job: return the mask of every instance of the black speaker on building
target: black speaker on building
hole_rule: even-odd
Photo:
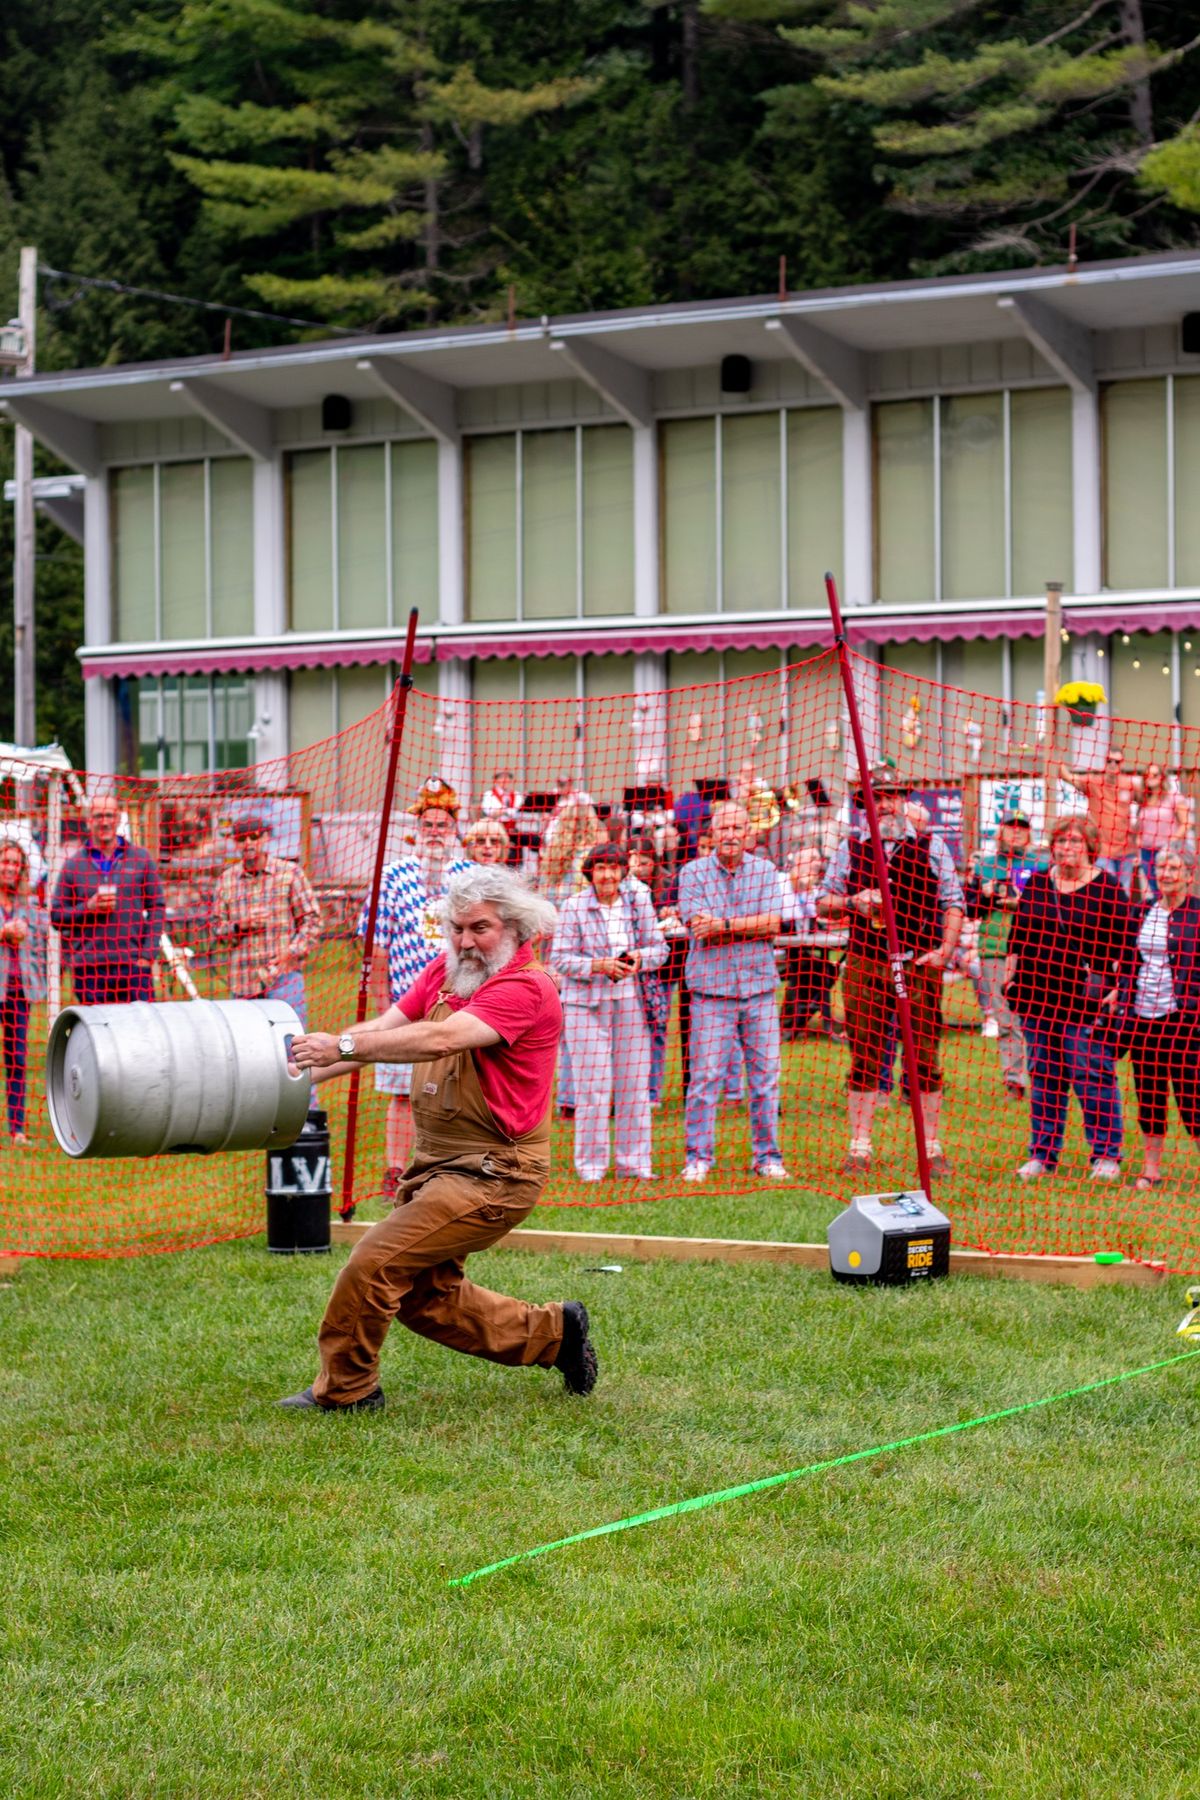
[[[1185,354],[1200,355],[1200,312],[1188,312],[1181,317],[1181,349]]]
[[[321,409],[322,431],[327,432],[346,431],[351,427],[353,416],[353,404],[347,397],[336,394],[330,394],[323,397]]]
[[[720,388],[723,393],[734,394],[747,394],[751,390],[753,375],[751,360],[744,356],[734,354],[723,357],[720,367]]]

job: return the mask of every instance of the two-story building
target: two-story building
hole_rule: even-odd
[[[650,715],[662,690],[780,668],[830,641],[822,572],[838,573],[855,643],[884,665],[1008,700],[1041,698],[1045,584],[1064,584],[1064,671],[1103,680],[1114,715],[1200,723],[1200,252],[1058,269],[980,275],[308,343],[276,349],[38,376],[0,389],[6,409],[82,479],[38,483],[40,500],[85,546],[87,760],[92,769],[203,770],[274,758],[334,733],[375,709],[387,693],[408,608],[420,609],[418,686],[441,696],[447,775],[477,795],[502,754],[524,785],[546,786],[564,766],[587,782],[589,748],[559,707],[560,728],[526,744],[491,744],[484,712],[468,727],[462,701],[634,694]],[[678,785],[730,755],[728,743],[686,741],[686,706],[662,727],[663,774]],[[931,777],[947,753],[932,733],[920,751]]]

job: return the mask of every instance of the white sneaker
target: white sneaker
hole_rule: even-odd
[[[687,1162],[682,1173],[682,1177],[685,1181],[694,1182],[702,1182],[706,1180],[710,1172],[711,1165],[703,1161],[696,1160]]]
[[[1052,1172],[1042,1161],[1036,1158],[1030,1158],[1016,1170],[1017,1178],[1023,1181],[1033,1181],[1044,1177]]]
[[[1121,1168],[1119,1162],[1110,1158],[1103,1158],[1097,1160],[1092,1166],[1089,1178],[1094,1181],[1114,1182],[1120,1180]]]
[[[754,1172],[756,1176],[762,1179],[778,1181],[788,1181],[792,1179],[791,1174],[781,1161],[775,1160],[762,1163],[755,1168]]]
[[[992,1040],[999,1038],[999,1026],[996,1018],[990,1015],[984,1019],[981,1030],[981,1038]]]

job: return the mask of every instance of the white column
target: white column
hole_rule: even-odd
[[[873,471],[870,410],[843,407],[843,505],[842,570],[836,571],[843,608],[869,606],[874,599],[873,546]]]
[[[84,492],[84,643],[88,648],[108,645],[113,642],[114,611],[112,597],[109,492],[108,476],[106,472],[87,480]],[[88,770],[107,774],[115,770],[117,751],[117,716],[114,683],[105,677],[94,677],[84,681],[85,719],[85,754]]]
[[[1079,594],[1100,593],[1102,579],[1101,442],[1098,391],[1092,388],[1072,391],[1072,467],[1074,572],[1070,591]],[[1060,579],[1056,571],[1046,571],[1046,579]]]
[[[464,552],[465,518],[462,444],[439,441],[438,452],[439,622],[445,625],[462,623],[465,617]]]
[[[284,461],[280,454],[268,461],[253,463],[253,636],[262,639],[276,639],[286,632],[288,625],[287,568],[285,528]],[[288,752],[288,682],[284,671],[255,670],[255,762],[261,764],[284,759]],[[280,767],[279,783],[286,781],[286,771]]]
[[[637,617],[656,617],[660,611],[659,491],[657,437],[657,426],[633,427],[634,612]]]

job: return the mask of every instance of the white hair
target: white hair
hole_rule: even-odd
[[[520,878],[502,866],[474,866],[450,878],[442,910],[443,922],[447,924],[475,905],[486,904],[494,906],[503,923],[512,930],[521,945],[541,937],[549,937],[557,926],[558,915],[552,904],[534,891]]]

